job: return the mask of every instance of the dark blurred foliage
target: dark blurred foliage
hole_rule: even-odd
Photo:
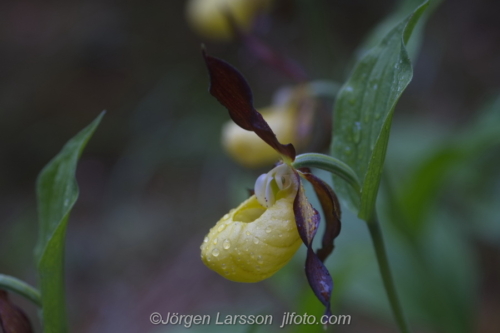
[[[245,75],[253,88],[257,107],[267,105],[274,91],[290,81],[249,56],[237,42],[226,44],[212,43],[192,33],[184,18],[184,1],[154,1],[2,1],[0,8],[0,272],[13,275],[36,285],[35,265],[32,256],[37,231],[34,186],[38,172],[59,150],[65,142],[106,108],[107,114],[83,155],[77,175],[82,193],[70,219],[67,242],[67,294],[72,332],[143,332],[153,329],[148,320],[150,312],[209,313],[221,311],[281,313],[290,310],[290,299],[277,294],[270,283],[248,284],[229,283],[204,267],[199,258],[198,248],[204,235],[224,213],[243,199],[258,173],[238,167],[224,155],[219,143],[220,125],[229,118],[207,91],[208,80],[200,52],[200,43],[205,42],[211,53],[236,65]],[[466,126],[486,97],[498,91],[500,80],[500,2],[492,0],[454,0],[444,2],[431,17],[425,31],[423,48],[415,67],[414,80],[398,106],[396,120],[411,117],[429,119],[448,128]],[[259,21],[257,32],[261,38],[303,65],[313,79],[330,79],[343,82],[349,72],[350,58],[365,35],[394,8],[396,1],[342,0],[279,0],[270,14]],[[499,248],[478,241],[479,267],[483,274],[478,332],[497,332],[500,293]],[[342,331],[391,332],[386,323],[361,314],[355,325]],[[300,262],[287,271],[297,277],[280,277],[295,290],[305,285]],[[17,297],[11,297],[30,314],[33,323],[37,323],[36,308]]]

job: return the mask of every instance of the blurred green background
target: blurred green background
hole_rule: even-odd
[[[321,314],[322,308],[309,289],[303,270],[303,248],[288,266],[271,279],[254,285],[229,282],[206,268],[199,258],[199,244],[216,221],[243,199],[262,170],[247,170],[231,161],[220,147],[220,127],[228,118],[226,111],[207,93],[208,79],[200,53],[200,42],[204,42],[212,55],[228,60],[240,69],[253,88],[256,107],[269,105],[274,91],[293,82],[252,57],[238,42],[216,43],[194,34],[185,21],[185,1],[3,1],[0,10],[0,272],[37,284],[33,253],[37,232],[34,186],[37,174],[67,141],[106,108],[107,113],[81,159],[77,175],[81,193],[69,222],[66,256],[67,292],[71,332],[159,332],[184,330],[177,326],[152,326],[148,320],[151,312],[190,314],[273,314],[277,325],[284,311]],[[500,332],[500,323],[500,135],[500,39],[499,2],[492,0],[445,0],[430,17],[423,36],[423,44],[414,67],[414,79],[397,106],[379,202],[379,207],[395,277],[405,309],[416,332]],[[301,64],[313,79],[327,79],[342,83],[348,75],[357,49],[369,32],[398,6],[398,1],[341,0],[278,0],[268,14],[260,18],[255,31],[263,40]],[[397,332],[383,290],[367,229],[344,208],[343,229],[332,257],[327,262],[335,282],[333,313],[352,315],[352,325],[332,327],[337,332]],[[26,310],[39,331],[36,308],[16,296],[15,301]],[[275,327],[231,327],[231,332],[252,330],[265,332],[279,330]],[[289,326],[285,332],[322,331],[315,326]],[[221,332],[221,327],[193,327],[189,330]]]

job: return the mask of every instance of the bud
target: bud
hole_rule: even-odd
[[[233,122],[229,121],[223,126],[222,133],[222,144],[225,149],[234,160],[246,167],[255,168],[275,163],[280,157],[279,153],[260,138],[253,132],[244,130]],[[273,130],[280,142],[285,142],[295,144],[296,134],[296,120],[294,106],[286,103],[285,105],[273,106],[259,110],[265,120]]]
[[[234,34],[231,27],[228,16],[233,19],[238,28],[244,31],[250,30],[254,17],[261,11],[268,7],[270,0],[190,0],[187,5],[187,19],[191,26],[201,35],[211,38],[221,40],[229,40]]]
[[[267,174],[260,177],[256,184],[256,194],[245,201],[241,205],[224,216],[209,232],[201,246],[201,258],[208,267],[228,279],[237,282],[258,282],[271,276],[279,270],[291,259],[302,243],[301,239],[298,233],[293,210],[293,204],[299,185],[291,175],[292,170],[288,165],[284,164],[277,167]],[[264,200],[269,207],[262,205],[259,200]],[[262,198],[257,197],[257,191],[262,192]],[[268,198],[272,197],[272,201]]]

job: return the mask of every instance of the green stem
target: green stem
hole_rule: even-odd
[[[313,167],[328,171],[342,178],[350,184],[359,195],[361,189],[359,180],[356,174],[348,165],[341,161],[337,159],[327,155],[316,153],[305,153],[307,154],[298,155],[295,160],[292,164],[294,168]]]
[[[390,267],[380,226],[375,210],[367,223],[374,246],[379,268],[391,308],[401,333],[409,333],[409,331],[396,290]],[[339,160],[327,155],[312,153],[308,153],[297,156],[292,166],[296,168],[309,167],[314,167],[328,171],[342,178],[351,185],[359,196],[361,196],[361,188],[359,180],[355,172],[346,164]]]
[[[33,287],[29,285],[23,281],[14,277],[8,276],[9,275],[0,274],[0,289],[8,290],[18,294],[26,298],[31,301],[36,305],[41,306],[41,295],[39,291]]]
[[[374,246],[379,268],[390,305],[399,328],[402,333],[406,333],[410,332],[399,300],[391,272],[380,225],[375,211],[371,218],[367,223]]]

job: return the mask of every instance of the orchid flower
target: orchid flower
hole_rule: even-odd
[[[308,282],[316,296],[326,307],[325,314],[330,314],[330,301],[333,282],[324,262],[334,248],[333,242],[340,232],[340,207],[337,197],[329,185],[305,168],[295,169],[292,164],[296,156],[295,147],[291,144],[281,144],[273,131],[260,113],[253,106],[253,97],[250,87],[239,71],[224,61],[210,56],[203,52],[210,78],[210,92],[227,109],[232,120],[240,127],[248,131],[252,131],[279,154],[281,160],[277,166],[267,173],[260,176],[256,181],[253,195],[239,206],[222,217],[206,236],[201,246],[201,258],[208,267],[230,280],[240,282],[258,282],[271,276],[284,266],[293,256],[303,242],[307,248],[305,271]],[[312,245],[320,222],[320,216],[307,199],[302,182],[305,179],[311,183],[318,197],[324,213],[326,225],[321,248],[314,252]]]

